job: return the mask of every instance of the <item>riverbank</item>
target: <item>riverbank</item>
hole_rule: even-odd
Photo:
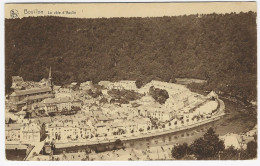
[[[240,105],[240,104],[234,102],[227,99],[222,98],[222,99],[225,103],[227,115],[223,117],[223,118],[216,122],[215,123],[215,127],[216,133],[220,135],[224,135],[228,133],[233,133],[237,134],[244,133],[254,128],[257,123],[257,109],[253,107],[248,107],[244,105]]]
[[[209,119],[205,119],[197,122],[195,122],[187,126],[183,126],[176,128],[178,127],[172,128],[174,127],[169,127],[169,129],[162,129],[152,130],[151,133],[147,133],[140,135],[132,135],[129,137],[124,136],[124,135],[108,138],[104,138],[104,140],[90,140],[87,142],[77,142],[61,143],[57,143],[55,144],[56,148],[64,148],[74,146],[79,146],[98,145],[103,144],[112,143],[119,139],[124,142],[136,140],[144,139],[152,137],[161,136],[182,131],[191,129],[205,124],[213,122],[218,120],[225,115],[224,108],[225,110],[224,102],[220,100],[220,107],[219,109],[214,116]]]
[[[215,123],[215,127],[216,133],[220,135],[224,135],[228,133],[234,133],[238,134],[247,132],[248,131],[254,127],[257,123],[257,104],[255,105],[251,103],[247,102],[246,103],[239,99],[239,98],[222,93],[218,93],[219,98],[223,101],[224,101],[226,107],[225,111],[227,114],[225,117]],[[198,89],[189,89],[192,91],[198,93],[202,95],[206,95],[208,93]]]
[[[248,101],[245,101],[241,98],[243,97],[233,96],[223,92],[218,91],[220,92],[215,92],[218,94],[219,98],[228,100],[232,102],[234,102],[241,105],[249,107],[257,108],[257,101],[256,104],[254,104]],[[202,95],[206,95],[210,92],[209,91],[205,91],[200,89],[196,89],[188,87],[191,91]]]

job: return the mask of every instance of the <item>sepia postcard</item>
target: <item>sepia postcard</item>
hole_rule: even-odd
[[[215,160],[257,160],[257,15],[257,2],[172,2],[170,3],[23,3],[6,3],[4,19],[5,99],[4,115],[5,119],[5,159],[15,161],[130,161]]]

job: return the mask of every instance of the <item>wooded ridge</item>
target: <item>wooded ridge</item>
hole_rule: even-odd
[[[120,80],[149,80],[153,79],[167,82],[176,77],[187,77],[203,79],[207,79],[208,83],[203,88],[223,91],[242,96],[248,100],[256,100],[257,63],[256,26],[256,13],[248,12],[249,13],[214,14],[148,18],[114,18],[84,19],[53,17],[45,17],[14,19],[5,19],[5,71],[6,93],[10,92],[11,76],[20,75],[26,80],[40,81],[43,77],[47,78],[49,67],[52,67],[54,83],[58,85],[68,84],[73,81],[82,82],[89,80],[96,82],[103,80],[115,81]]]

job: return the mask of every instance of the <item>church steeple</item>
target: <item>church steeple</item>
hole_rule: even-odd
[[[51,72],[51,67],[50,65],[49,75],[49,79],[52,79]]]
[[[48,80],[49,84],[49,85],[51,88],[53,92],[53,84],[51,72],[51,67],[50,67]]]

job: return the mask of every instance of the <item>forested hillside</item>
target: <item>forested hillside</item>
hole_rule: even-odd
[[[256,13],[250,12],[248,13],[217,15],[219,14],[181,16],[153,18],[121,18],[79,19],[52,17],[27,18],[6,20],[5,25],[6,34],[5,35],[6,92],[10,92],[11,78],[12,75],[20,75],[26,80],[33,80],[38,81],[42,78],[48,76],[48,71],[50,66],[52,67],[54,83],[59,85],[69,83],[73,81],[82,82],[88,80],[92,80],[96,82],[100,80],[134,80],[141,79],[146,81],[152,79],[167,81],[175,77],[187,77],[207,79],[209,83],[202,88],[219,90],[242,96],[249,100],[256,100],[256,83],[257,77],[256,72],[257,66],[256,43]]]

